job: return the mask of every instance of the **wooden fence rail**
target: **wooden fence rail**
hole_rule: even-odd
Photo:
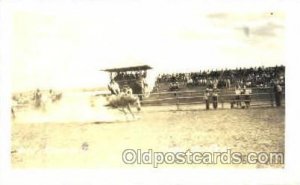
[[[150,97],[147,99],[142,100],[143,106],[175,106],[179,111],[181,105],[186,105],[205,104],[204,95],[205,90],[199,91],[194,91],[188,90],[190,91],[180,91],[164,92],[152,93]],[[272,88],[253,88],[252,91],[253,93],[249,95],[251,99],[251,106],[255,107],[260,106],[271,106],[271,107],[275,106],[275,94]],[[233,102],[245,102],[244,95],[240,95],[240,100],[236,100],[236,95],[233,90],[221,90],[218,97],[218,102],[221,107],[224,108],[224,104],[230,104]],[[282,99],[282,104],[284,104],[285,94],[283,90]]]

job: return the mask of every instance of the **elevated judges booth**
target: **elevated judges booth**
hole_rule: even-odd
[[[115,80],[119,85],[121,90],[125,87],[127,86],[131,88],[133,93],[133,94],[137,94],[142,98],[146,96],[148,85],[146,82],[147,74],[147,70],[152,69],[153,68],[147,65],[139,65],[141,66],[136,66],[117,68],[105,69],[101,71],[109,72],[110,74],[110,80]]]

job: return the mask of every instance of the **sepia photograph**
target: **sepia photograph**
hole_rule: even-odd
[[[284,58],[286,26],[286,11],[279,7],[269,7],[267,2],[239,4],[233,7],[229,4],[218,2],[218,6],[205,0],[198,1],[177,1],[149,2],[139,1],[87,3],[83,6],[79,3],[69,8],[57,6],[44,6],[15,9],[11,17],[12,34],[11,67],[11,163],[13,169],[94,168],[112,167],[117,168],[182,168],[285,169],[285,78],[286,64]]]

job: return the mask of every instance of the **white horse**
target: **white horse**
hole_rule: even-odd
[[[138,112],[139,111],[141,110],[141,106],[140,101],[138,97],[133,95],[122,93],[118,95],[111,95],[107,97],[108,104],[106,106],[112,107],[113,108],[117,108],[125,114],[125,116],[127,115],[126,108],[135,120],[135,116],[131,109],[132,106],[136,106]]]

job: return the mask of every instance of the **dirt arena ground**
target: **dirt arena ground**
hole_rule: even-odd
[[[138,115],[139,119],[134,121],[126,121],[121,113],[116,110],[110,110],[118,114],[120,119],[114,122],[108,119],[98,121],[78,118],[87,117],[82,108],[77,111],[72,111],[67,113],[73,115],[74,119],[67,119],[70,121],[57,121],[62,118],[57,118],[43,122],[39,119],[23,119],[17,118],[12,123],[12,166],[15,168],[83,168],[106,167],[148,167],[152,168],[152,165],[127,165],[122,162],[122,152],[126,149],[141,149],[148,152],[148,148],[158,152],[176,152],[189,150],[199,152],[225,151],[228,149],[245,154],[252,152],[284,152],[285,124],[285,108],[261,108],[212,110],[206,111],[201,108],[187,111],[176,111],[165,108],[159,111],[154,107],[145,107]],[[229,167],[248,168],[267,168],[271,167],[282,168],[285,164],[174,164],[170,165],[164,164],[159,167],[220,167],[225,168]],[[33,117],[34,113],[27,114],[27,117]],[[40,118],[48,114],[39,113]],[[21,113],[16,116],[22,116]],[[99,113],[94,112],[94,115]]]

